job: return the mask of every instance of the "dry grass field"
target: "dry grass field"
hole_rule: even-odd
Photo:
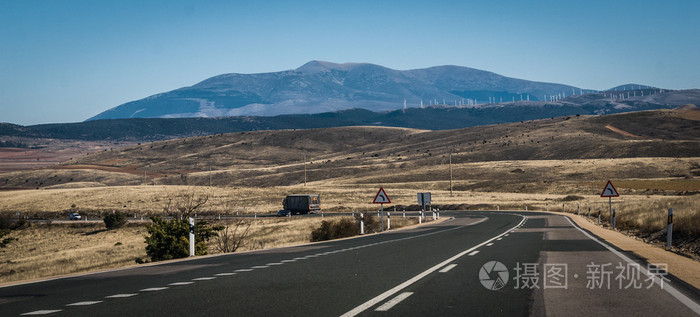
[[[125,266],[135,264],[136,257],[146,257],[144,237],[146,231],[144,225],[128,225],[117,230],[106,231],[103,223],[78,223],[69,225],[45,224],[35,224],[28,228],[14,231],[11,236],[20,239],[13,242],[6,248],[0,249],[0,283],[73,273]]]
[[[69,224],[35,224],[28,228],[14,231],[12,237],[19,238],[7,248],[0,249],[0,284],[9,282],[128,266],[136,264],[136,259],[147,262],[144,237],[147,233],[145,223],[129,223],[124,227],[112,230],[104,230],[104,223],[85,223],[77,222]],[[246,224],[250,224],[250,231],[237,252],[281,247],[301,244],[310,242],[311,231],[319,226],[323,220],[334,221],[343,217],[306,218],[302,217],[260,218],[253,220],[245,220]],[[396,217],[392,219],[392,229],[416,223],[416,219]],[[217,248],[217,242],[214,238],[208,242],[209,255],[221,253]],[[228,225],[235,221],[212,221],[216,224]]]
[[[166,206],[175,204],[185,196],[208,197],[208,203],[198,212],[200,216],[273,213],[282,208],[281,201],[288,194],[321,193],[321,207],[327,211],[373,211],[378,207],[370,203],[380,186],[386,189],[394,205],[386,207],[390,210],[416,209],[416,192],[432,191],[434,204],[441,209],[479,210],[498,209],[560,210],[563,203],[569,212],[580,206],[585,214],[588,208],[608,210],[607,200],[599,196],[607,180],[611,179],[622,196],[612,200],[619,216],[618,224],[643,237],[662,230],[667,207],[675,207],[675,228],[681,235],[679,243],[696,245],[700,223],[700,128],[698,110],[661,110],[605,116],[575,116],[445,131],[429,131],[397,128],[369,127],[247,132],[155,142],[97,151],[50,167],[0,173],[0,213],[36,218],[65,218],[74,210],[93,219],[113,210],[122,210],[133,216],[167,215]],[[135,240],[115,237],[114,241],[106,238],[117,233],[105,232],[83,235],[97,228],[73,228],[72,239],[86,245],[85,254],[114,254],[108,263],[96,263],[69,257],[78,250],[74,245],[56,243],[51,250],[23,245],[30,237],[44,235],[61,242],[66,233],[46,231],[32,233],[38,226],[14,232],[21,239],[1,251],[6,265],[21,261],[21,253],[7,253],[17,249],[50,258],[55,254],[77,271],[132,263],[134,258],[144,256],[141,228],[127,228]],[[260,221],[251,231],[251,243],[240,250],[247,250],[286,245],[308,240],[304,238],[316,224],[276,219]],[[134,251],[123,257],[117,252],[133,245]],[[2,266],[2,272],[25,270],[17,267]],[[19,278],[30,278],[34,276],[13,274]]]

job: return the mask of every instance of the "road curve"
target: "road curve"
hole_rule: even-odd
[[[454,220],[410,229],[335,241],[261,251],[214,256],[52,280],[0,288],[0,315],[103,316],[144,315],[152,316],[211,315],[293,315],[302,316],[411,315],[571,315],[613,315],[656,314],[689,316],[700,313],[697,307],[700,297],[696,289],[685,287],[671,276],[661,275],[668,279],[665,290],[660,287],[661,276],[634,281],[631,288],[618,287],[620,273],[614,267],[627,267],[627,260],[646,268],[646,264],[628,255],[620,254],[576,227],[564,216],[533,213],[522,215],[512,212],[454,212]],[[546,272],[555,264],[567,264],[566,287],[554,287]],[[592,276],[610,277],[610,287],[603,282],[601,286]],[[505,271],[509,276],[498,283],[488,283],[504,276]],[[564,283],[564,274],[557,280]]]

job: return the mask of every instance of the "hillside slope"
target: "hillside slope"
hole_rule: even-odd
[[[167,119],[159,118],[143,118],[87,121],[75,123],[47,124],[24,126],[0,123],[0,138],[6,137],[42,138],[99,141],[110,140],[133,141],[151,141],[225,133],[264,130],[321,128],[368,125],[377,126],[387,126],[437,130],[456,129],[473,126],[505,123],[573,115],[609,114],[645,110],[669,108],[690,104],[700,105],[700,90],[666,91],[649,89],[643,90],[608,92],[569,96],[555,101],[520,101],[477,106],[435,106],[385,112],[374,112],[362,109],[354,109],[314,114],[301,114],[266,117],[178,118]]]
[[[303,180],[303,166],[306,159],[309,179],[319,180],[388,182],[432,179],[437,176],[431,167],[445,165],[451,151],[453,165],[495,161],[536,160],[566,160],[649,157],[700,158],[700,127],[696,110],[659,110],[603,116],[574,116],[452,130],[433,131],[399,128],[369,127],[348,127],[321,129],[264,131],[224,134],[156,142],[91,154],[47,170],[6,173],[0,181],[0,187],[10,188],[55,186],[71,182],[100,183],[104,185],[138,184],[142,183],[204,185],[211,180],[213,185],[241,186],[269,186],[297,184]],[[687,166],[684,172],[653,172],[656,177],[685,175],[700,167]],[[629,173],[646,173],[650,171],[632,169]]]

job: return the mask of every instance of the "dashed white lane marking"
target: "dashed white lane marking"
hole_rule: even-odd
[[[284,263],[276,262],[274,263],[268,263],[265,265],[270,266],[274,266],[281,265]]]
[[[375,309],[375,311],[387,311],[389,310],[399,303],[407,298],[413,294],[413,292],[405,292],[400,294],[391,300],[382,305]]]
[[[502,238],[499,238],[495,240],[500,240],[498,241],[502,240]]]
[[[297,261],[296,259],[292,259],[290,260],[283,260],[280,262],[285,263],[289,263]]]
[[[216,276],[229,276],[237,274],[234,272],[229,272],[227,273],[220,273],[214,275]]]
[[[509,235],[509,234],[505,234],[504,237],[510,236]]]
[[[304,260],[308,258],[305,257],[298,257],[294,258],[294,260]]]
[[[170,286],[179,286],[192,284],[195,283],[190,281],[188,282],[178,282],[167,284]]]
[[[158,291],[168,289],[168,287],[154,287],[153,288],[149,288],[138,290],[142,292],[147,292]]]
[[[493,244],[494,243],[490,243],[486,244],[486,246],[492,246]]]
[[[239,270],[235,270],[235,272],[249,272],[254,270],[252,269],[237,269]]]
[[[250,267],[253,269],[260,269],[267,268],[270,266],[266,266],[260,265],[261,266],[256,266]]]
[[[200,277],[202,278],[197,278],[191,279],[194,281],[203,281],[215,279],[217,277]]]
[[[65,305],[68,306],[87,306],[92,305],[103,302],[101,301],[81,301],[83,302],[78,302]]]
[[[483,242],[473,247],[463,251],[432,267],[406,281],[363,303],[342,315],[340,317],[350,317],[355,316],[361,313],[380,302],[422,279],[442,267],[486,244],[505,234],[507,231],[499,235]],[[446,230],[455,230],[463,227],[456,227]],[[525,216],[517,215],[523,217],[520,223],[521,223],[525,220]],[[512,227],[511,230],[516,227]]]
[[[62,311],[62,310],[58,309],[60,310],[39,310],[22,314],[20,315],[45,315],[54,313]]]
[[[476,250],[468,254],[468,256],[473,256],[480,252],[479,250]]]
[[[106,298],[126,298],[138,295],[139,294],[133,293],[131,294],[117,294],[109,296],[104,297]]]
[[[458,265],[456,264],[451,264],[447,266],[440,270],[439,273],[446,273],[450,271],[452,269]]]

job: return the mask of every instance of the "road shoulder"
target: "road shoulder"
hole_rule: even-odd
[[[669,273],[684,281],[697,289],[700,289],[700,264],[696,261],[635,239],[613,230],[605,229],[596,225],[585,217],[578,215],[568,213],[552,212],[547,213],[553,214],[567,216],[574,221],[577,225],[599,237],[601,239],[623,251],[632,252],[649,263],[656,264],[664,263],[668,264],[668,269]]]

